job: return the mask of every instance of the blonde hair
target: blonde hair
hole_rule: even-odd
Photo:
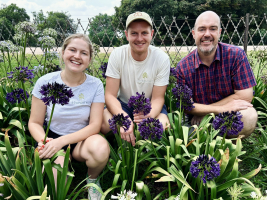
[[[77,34],[73,34],[69,36],[64,40],[60,53],[60,66],[62,67],[64,66],[63,57],[63,53],[69,44],[73,39],[79,38],[84,40],[88,45],[89,49],[89,53],[91,61],[92,61],[93,55],[94,55],[94,51],[92,43],[87,35],[79,33],[75,33]]]

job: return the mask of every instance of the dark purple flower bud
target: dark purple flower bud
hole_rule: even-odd
[[[137,91],[137,96],[131,96],[128,102],[128,107],[132,107],[134,109],[133,113],[136,113],[143,112],[144,116],[145,115],[149,114],[152,108],[151,109],[151,104],[149,98],[145,98],[145,95],[143,91],[142,94],[139,94]]]
[[[240,112],[236,111],[227,112],[229,111],[221,113],[220,114],[216,116],[212,123],[213,126],[215,130],[220,130],[219,134],[223,136],[226,132],[227,135],[238,135],[238,134],[243,128],[243,123],[241,120],[242,116]]]
[[[128,114],[127,116],[122,115],[124,114],[123,113],[116,115],[115,116],[114,114],[112,118],[108,120],[108,122],[110,126],[110,128],[114,134],[118,133],[117,128],[120,127],[121,127],[125,130],[123,131],[127,131],[129,128],[131,124],[131,120],[127,119],[129,118]]]
[[[145,118],[147,119],[143,119],[138,125],[138,129],[142,138],[145,139],[149,139],[150,137],[153,141],[156,138],[161,139],[163,132],[163,126],[161,122],[157,119],[151,118]]]
[[[16,102],[20,103],[22,101],[26,102],[26,101],[29,97],[29,95],[27,91],[26,92],[27,99],[26,97],[25,99],[24,90],[20,88],[16,88],[18,89],[14,89],[12,92],[8,93],[7,93],[6,97],[7,101],[11,103],[12,104],[16,103]]]
[[[11,75],[7,77],[17,82],[21,81],[25,82],[26,81],[34,78],[34,74],[32,73],[33,71],[32,69],[28,69],[28,67],[24,67],[18,66],[20,67],[15,67],[16,70],[14,71],[12,71],[7,74]]]
[[[67,86],[64,84],[60,84],[56,82],[52,82],[54,83],[49,83],[42,86],[39,92],[42,94],[42,98],[40,99],[46,104],[44,105],[49,105],[50,103],[55,104],[57,103],[62,105],[62,106],[69,103],[70,98],[74,96],[71,89]]]
[[[103,63],[105,64],[102,64],[100,68],[98,69],[102,71],[102,74],[103,78],[107,79],[106,78],[106,75],[105,75],[107,68],[107,63]]]
[[[176,84],[176,85],[172,90],[173,95],[173,99],[176,103],[177,108],[180,108],[180,103],[181,105],[181,109],[188,110],[186,111],[190,111],[195,107],[193,106],[194,102],[192,100],[192,91],[188,86],[184,84],[185,85],[180,84]]]
[[[209,159],[207,155],[202,154],[202,155],[199,156],[196,161],[192,161],[190,168],[190,173],[191,173],[193,177],[197,178],[199,175],[203,182],[204,183],[206,183],[206,180],[212,180],[220,175],[220,167],[214,157],[212,157]]]

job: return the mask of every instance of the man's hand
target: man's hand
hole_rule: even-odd
[[[126,141],[130,143],[134,146],[135,146],[135,139],[136,139],[134,135],[134,125],[132,121],[131,120],[131,124],[128,130],[126,131],[124,131],[124,129],[122,127],[120,128],[121,138]]]
[[[197,116],[195,114],[191,120],[191,125],[195,125],[199,126],[205,115],[203,116]]]
[[[235,111],[244,110],[250,107],[252,107],[254,106],[250,103],[244,100],[233,100],[222,106],[222,112],[230,111],[228,112]]]
[[[150,114],[144,115],[143,112],[138,112],[140,113],[133,114],[134,118],[134,122],[138,125],[142,120],[150,117]]]

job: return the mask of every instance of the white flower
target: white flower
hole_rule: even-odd
[[[55,38],[57,37],[57,33],[55,29],[49,28],[47,28],[43,30],[43,35],[45,36],[49,36]]]
[[[4,184],[5,183],[0,183],[0,186],[3,186]]]
[[[120,194],[117,194],[118,196],[111,195],[111,199],[126,200],[135,200],[135,198],[137,195],[138,194],[131,191],[128,191],[127,194],[125,189],[123,193],[122,191]]]
[[[173,200],[180,200],[180,195],[179,195]]]
[[[250,196],[254,199],[258,198],[256,193],[255,192],[251,192]]]

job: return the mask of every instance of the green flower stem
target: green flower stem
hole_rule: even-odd
[[[225,142],[226,133],[228,132],[224,133],[223,139],[221,145],[219,149],[223,149],[222,148]]]
[[[170,165],[170,146],[166,146],[167,150],[167,169],[169,169]],[[168,183],[169,197],[171,197],[171,185],[169,181]]]
[[[135,178],[135,174],[137,162],[137,157],[138,149],[135,149],[135,153],[134,166],[133,175],[132,180],[131,191],[133,191],[133,187]]]
[[[19,116],[22,129],[23,134],[25,139],[26,144],[28,147],[28,144],[26,136],[24,129],[24,127],[22,123],[21,110],[20,112],[21,103],[18,103],[19,105],[18,109],[19,107]]]
[[[206,195],[206,200],[209,200],[209,195],[207,183],[207,179],[206,181],[205,188],[206,192],[205,197]]]
[[[10,71],[12,71],[12,68],[10,55],[9,51],[7,51],[8,59]]]
[[[21,57],[21,66],[24,66],[25,59],[26,47],[27,41],[27,37],[28,33],[26,33],[25,36],[24,40],[23,51]]]
[[[5,73],[7,77],[7,69],[5,61],[5,55],[3,51],[2,52],[3,56],[3,60],[5,72]]]
[[[203,182],[204,181],[202,181],[201,180],[199,193],[198,200],[200,200],[202,199],[202,197],[203,183]]]
[[[30,112],[29,108],[28,101],[26,93],[25,86],[23,81],[21,81],[24,93],[26,105],[27,112],[28,114],[28,118],[30,118]]]
[[[123,171],[122,169],[123,175],[123,180],[127,179],[126,178],[125,167],[125,162],[124,149],[122,143],[121,135],[120,130],[120,126],[117,126],[118,131],[119,135],[119,139],[121,150],[122,161],[123,167]]]
[[[55,104],[53,104],[51,113],[49,121],[46,132],[45,137],[43,143],[44,145],[46,142],[46,140],[49,130],[52,118],[55,106]]]
[[[45,74],[46,67],[46,63],[47,53],[47,48],[45,48],[45,55],[44,62],[44,66],[43,70],[44,68],[43,73]]]
[[[149,137],[152,148],[154,152],[154,154],[155,154],[157,159],[160,163],[161,165],[161,162],[158,156],[156,151],[155,150],[151,137],[151,134],[150,137]]]

